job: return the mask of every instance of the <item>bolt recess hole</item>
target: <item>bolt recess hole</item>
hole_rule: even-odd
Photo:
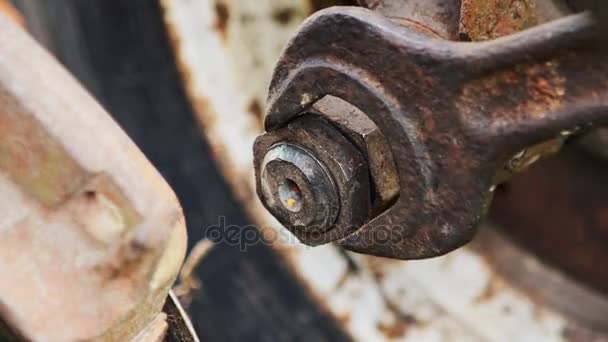
[[[301,190],[297,184],[293,181],[289,179],[284,179],[281,183],[278,188],[278,192],[279,196],[281,202],[285,208],[292,212],[299,212],[302,208],[302,194]]]

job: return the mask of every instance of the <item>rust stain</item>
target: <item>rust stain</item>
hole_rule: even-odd
[[[389,309],[395,313],[394,319],[391,323],[377,322],[377,328],[388,340],[394,339],[398,339],[404,337],[412,326],[420,324],[416,318],[410,315],[403,314],[395,308],[391,306],[389,302],[386,303],[389,304]]]
[[[505,287],[503,280],[499,277],[497,275],[493,274],[489,280],[485,288],[480,294],[474,301],[479,304],[484,302],[489,301]]]
[[[406,334],[409,327],[406,323],[402,321],[397,320],[391,324],[378,323],[377,327],[379,331],[380,331],[385,335],[387,339],[396,339],[402,337]]]
[[[473,80],[464,86],[460,98],[461,103],[459,106],[464,113],[469,112],[473,115],[482,115],[490,122],[500,123],[505,120],[515,119],[513,115],[524,115],[530,117],[541,117],[560,107],[566,92],[566,78],[558,71],[560,59],[557,59],[538,64],[526,64],[518,65],[512,68]],[[482,108],[492,108],[492,112],[486,114]],[[504,115],[504,113],[514,113],[511,115]]]
[[[132,206],[121,190],[112,180],[109,175],[102,173],[92,175],[84,185],[65,202],[58,210],[69,212],[74,221],[93,238],[98,242],[106,245],[110,245],[138,224],[143,220],[142,216]]]
[[[26,23],[24,18],[18,10],[13,6],[9,0],[0,0],[0,13],[4,14],[14,22],[20,26],[25,28],[26,24]]]
[[[460,36],[462,40],[473,41],[480,41],[492,39],[514,33],[533,26],[538,23],[536,12],[536,4],[535,0],[462,0],[460,24]]]
[[[564,77],[557,72],[558,62],[549,61],[542,65],[537,65],[527,69],[526,71],[527,77],[527,88],[529,92],[531,101],[533,101],[539,108],[554,110],[561,105],[561,99],[565,94],[565,85],[566,81]]]
[[[133,227],[143,221],[143,216],[131,206],[129,201],[120,188],[110,177],[107,173],[100,173],[92,176],[85,186],[85,196],[90,196],[91,193],[95,195],[95,199],[97,200],[101,197],[106,198],[119,208],[122,216],[125,220],[127,229]]]
[[[291,22],[295,16],[296,12],[293,8],[289,8],[276,9],[274,12],[272,16],[275,21],[281,25],[285,26]]]
[[[229,6],[222,0],[216,0],[214,5],[215,15],[216,13],[215,29],[220,33],[221,37],[225,40],[227,39],[228,32],[228,24],[230,16]]]
[[[478,114],[484,115],[489,122],[500,125],[503,121],[516,119],[520,115],[541,118],[559,108],[566,93],[566,78],[558,71],[559,65],[559,59],[540,64],[532,65],[521,65],[494,75],[489,78],[484,77],[469,84],[464,88],[461,99],[465,104],[460,108],[493,108],[492,113],[484,113],[481,109]],[[524,171],[531,165],[539,160],[559,152],[565,140],[564,136],[557,137],[530,147],[514,156],[508,161],[506,166],[496,175],[495,184],[499,184],[508,180],[513,173]],[[478,94],[486,94],[482,105]],[[512,113],[505,116],[504,113]]]
[[[264,114],[262,107],[258,99],[253,99],[250,103],[248,108],[248,112],[255,116],[258,122],[262,123],[263,122]]]
[[[349,312],[347,312],[337,317],[337,321],[341,324],[340,325],[344,327],[349,325],[352,320],[352,314]]]
[[[215,145],[216,141],[210,138],[209,133],[214,130],[218,122],[218,116],[216,112],[214,107],[207,98],[200,96],[195,95],[194,90],[192,90],[192,94],[193,94],[190,98],[194,109],[197,114],[198,121],[204,133],[207,133],[207,138],[211,145]],[[214,153],[214,157],[218,157],[222,155],[226,151],[211,151]],[[188,80],[185,81],[189,88],[192,83],[188,83]],[[224,146],[219,146],[222,148]]]
[[[128,279],[135,280],[146,275],[152,264],[155,260],[155,255],[154,251],[131,237],[127,237],[115,252],[102,264],[95,267],[95,270],[107,281],[111,281],[119,279]]]
[[[511,97],[516,101],[506,101],[508,107],[513,107],[515,102],[519,103],[522,110],[534,109],[534,113],[545,113],[547,108],[552,109],[558,107],[565,92],[565,78],[557,71],[561,60],[557,59],[547,61],[543,64],[518,65],[512,68],[475,81],[472,90],[469,94],[475,96],[481,92],[497,99],[492,104],[500,104],[501,99]],[[535,0],[462,0],[461,12],[460,33],[464,36],[465,40],[480,41],[492,39],[512,34],[531,27],[537,24]]]
[[[392,259],[381,260],[381,259],[374,257],[367,257],[366,259],[368,268],[369,268],[371,272],[373,277],[380,283],[384,280],[385,276],[385,273],[383,269],[383,262],[387,262],[388,263],[392,262]]]
[[[86,191],[84,194],[86,199],[89,201],[95,201],[97,198],[97,193],[94,191]]]

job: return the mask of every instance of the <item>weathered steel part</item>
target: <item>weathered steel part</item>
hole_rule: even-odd
[[[490,217],[503,226],[526,246],[565,271],[570,275],[599,290],[608,293],[608,274],[595,265],[607,262],[604,248],[607,241],[595,239],[586,242],[580,241],[577,237],[590,235],[601,236],[606,227],[602,223],[589,218],[597,217],[595,208],[601,208],[602,194],[592,195],[599,188],[593,184],[603,184],[599,170],[594,172],[593,167],[585,158],[575,156],[570,150],[567,156],[561,156],[536,168],[532,172],[520,177],[512,184],[507,185],[508,190],[499,192],[497,200],[493,204]],[[496,181],[500,182],[506,180],[510,174],[528,169],[532,163],[557,153],[561,148],[564,142],[575,131],[567,131],[559,137],[524,150],[509,161],[502,179]],[[545,21],[568,14],[568,7],[559,1],[535,0],[543,10],[541,20]],[[600,129],[581,139],[581,144],[596,151],[604,149],[600,139],[603,130]],[[492,20],[500,21],[501,19],[474,13],[480,27],[490,27]],[[473,1],[468,1],[470,9],[481,5]],[[584,198],[576,199],[584,190],[589,191]],[[585,205],[571,205],[572,201],[580,202],[584,200]],[[511,34],[515,31],[503,30],[499,34]],[[519,26],[510,26],[515,30]],[[507,11],[507,18],[512,15]],[[560,234],[551,233],[557,230]],[[550,6],[557,10],[551,11]],[[484,39],[488,36],[475,38]],[[549,208],[542,204],[547,203]]]
[[[445,39],[452,40],[457,40],[459,37],[459,20],[461,8],[461,0],[358,0],[360,5],[375,11],[389,18],[396,19],[405,19],[422,25]]]
[[[593,20],[589,15],[580,14],[534,28],[512,36],[482,43],[458,43],[429,38],[367,10],[354,8],[334,8],[319,12],[308,20],[288,46],[276,69],[271,87],[265,125],[268,131],[276,130],[327,94],[346,100],[368,114],[388,139],[399,170],[401,193],[395,205],[363,227],[340,242],[346,249],[383,256],[408,259],[441,255],[461,246],[473,237],[480,219],[484,217],[492,194],[494,177],[508,158],[526,147],[558,136],[565,130],[605,121],[607,65],[601,51],[593,43]],[[388,239],[386,243],[377,243],[378,236]]]
[[[462,0],[459,32],[461,40],[470,41],[481,41],[493,39],[511,34],[537,25],[536,0]]]
[[[367,161],[373,187],[372,210],[375,214],[381,212],[394,202],[399,192],[399,181],[396,166],[388,142],[379,129],[367,115],[357,108],[346,102],[334,96],[327,96],[313,105],[311,112],[321,115],[328,119],[330,123],[339,129],[364,155]]]
[[[579,164],[560,156],[554,161],[545,163],[506,187],[507,191],[500,191],[492,207],[490,217],[504,226],[506,231],[512,233],[526,246],[560,267],[569,274],[604,291],[608,291],[608,279],[595,266],[607,257],[602,255],[604,241],[593,240],[588,243],[582,243],[575,237],[604,230],[601,224],[593,223],[585,219],[582,227],[577,222],[584,217],[589,217],[589,210],[593,211],[594,205],[574,206],[569,205],[583,188],[579,177],[583,177],[592,184],[601,184],[602,180],[592,176],[588,163]],[[493,15],[486,15],[489,9],[499,9],[488,2],[465,0],[462,9],[468,13],[460,18],[470,25],[473,19],[472,31],[476,33],[468,37],[473,40],[483,40],[493,38],[497,35],[508,35],[534,24],[534,20],[524,20],[526,16],[536,18],[533,12],[538,5],[542,8],[537,12],[542,16],[539,21],[547,21],[568,14],[568,7],[559,1],[549,0],[538,0],[528,3],[511,2],[510,8],[504,6]],[[512,158],[498,177],[496,183],[501,183],[510,178],[512,174],[528,169],[535,162],[559,152],[564,142],[573,132],[567,131],[559,137],[535,146],[525,149]],[[482,28],[493,28],[494,24],[505,20],[509,24],[488,34],[479,34]],[[585,196],[585,199],[598,200],[602,196]],[[589,141],[599,134],[595,133],[582,140]],[[552,210],[548,211],[541,203],[549,203]],[[513,18],[519,19],[521,23],[509,22]],[[598,188],[592,186],[591,191]],[[561,231],[554,235],[553,231]],[[582,258],[588,262],[581,262]],[[568,175],[563,174],[568,170]]]
[[[261,136],[254,145],[256,175],[258,195],[267,209],[299,239],[309,245],[320,245],[343,238],[369,219],[371,206],[371,191],[367,164],[363,154],[323,117],[317,115],[309,114],[295,119],[286,128]],[[281,182],[286,179],[292,181],[300,189],[303,203],[301,210],[291,210],[283,204],[278,192]],[[286,155],[284,147],[289,147],[296,155]],[[269,163],[276,161],[274,167]]]
[[[135,336],[158,316],[183,259],[186,245],[184,222],[180,207],[172,191],[137,148],[93,98],[45,51],[20,28],[0,16],[0,109],[0,214],[0,279],[11,279],[0,283],[1,317],[27,340],[78,340],[93,339],[126,340]]]
[[[601,2],[584,0],[536,0],[538,9],[539,21],[543,22],[565,16],[574,12],[578,12],[586,10],[597,10],[594,6],[602,3]],[[599,127],[584,133],[582,137],[576,139],[576,143],[580,146],[587,152],[599,159],[608,160],[608,129]]]
[[[523,291],[498,274],[493,264],[489,263],[478,253],[466,247],[440,258],[413,262],[404,262],[346,253],[334,243],[311,249],[292,240],[279,239],[272,245],[283,254],[287,262],[322,307],[339,319],[339,324],[357,341],[414,341],[429,340],[452,341],[567,341],[566,333],[572,324],[570,318],[540,302],[535,302]],[[251,165],[243,164],[244,154],[252,159],[251,154],[243,152],[243,146],[252,146],[255,137],[259,132],[259,124],[250,126],[248,130],[236,135],[227,135],[222,128],[249,120],[251,114],[245,110],[232,111],[220,100],[242,95],[237,87],[227,87],[217,93],[212,79],[227,80],[234,76],[230,65],[240,65],[239,60],[259,57],[255,42],[250,39],[249,34],[268,27],[273,27],[264,34],[266,44],[281,47],[292,33],[293,25],[281,29],[275,28],[272,12],[288,3],[279,1],[256,1],[255,9],[268,15],[259,15],[251,22],[239,23],[237,14],[249,8],[250,0],[228,2],[230,16],[229,25],[243,25],[245,30],[234,29],[225,45],[207,46],[219,32],[214,29],[213,1],[206,0],[166,1],[166,21],[179,38],[176,42],[177,55],[180,59],[189,93],[194,103],[204,97],[210,100],[207,106],[197,108],[207,137],[211,142],[227,180],[231,183],[235,193],[263,231],[279,235],[286,231],[255,198],[255,183]],[[255,66],[250,64],[248,68],[238,69],[243,80],[252,77],[261,93],[266,91],[266,85],[253,77],[261,71]],[[219,69],[209,59],[226,60],[227,68]],[[290,1],[289,6],[305,6],[306,2]],[[302,20],[302,16],[295,16],[292,23]],[[278,49],[273,51],[273,58],[278,58]],[[235,51],[233,46],[241,46],[244,50]]]
[[[608,221],[606,217],[608,198],[603,185],[608,183],[605,170],[606,165],[596,163],[593,159],[577,150],[572,148],[564,150],[559,156],[537,163],[525,173],[515,176],[505,187],[497,192],[489,217],[525,246],[578,280],[608,295],[608,271],[605,266],[608,262],[608,252],[605,247],[608,242]]]
[[[460,34],[462,40],[471,41],[483,41],[509,35],[532,27],[536,25],[560,18],[570,13],[566,4],[559,0],[538,0],[510,1],[495,0],[491,1],[466,0],[462,1],[462,11],[460,19]],[[536,161],[559,152],[569,134],[563,134],[558,137],[534,146],[529,147],[519,152],[508,161],[503,170],[496,176],[495,183],[499,184],[508,180],[512,174],[524,171]]]

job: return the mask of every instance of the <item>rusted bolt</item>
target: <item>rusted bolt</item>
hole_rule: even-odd
[[[318,115],[304,114],[283,128],[263,135],[257,139],[254,149],[256,164],[256,176],[258,196],[269,211],[299,239],[308,245],[319,245],[345,237],[369,219],[371,206],[371,193],[370,176],[366,160],[360,150],[326,119]]]
[[[262,161],[261,170],[261,186],[264,200],[272,214],[283,224],[298,229],[327,231],[336,220],[340,209],[336,187],[326,168],[314,156],[310,151],[294,143],[279,143],[271,147]]]

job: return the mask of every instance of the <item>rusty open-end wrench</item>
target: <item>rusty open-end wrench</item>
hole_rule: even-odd
[[[500,172],[513,156],[527,147],[588,127],[608,123],[608,65],[593,17],[588,13],[577,14],[506,37],[486,42],[455,42],[442,39],[431,30],[411,21],[390,19],[370,10],[352,7],[336,7],[319,12],[306,21],[287,47],[276,68],[270,89],[265,125],[268,133],[258,139],[255,147],[258,193],[267,208],[303,242],[313,245],[335,241],[348,250],[381,256],[403,259],[434,257],[456,249],[472,239],[480,222],[485,216]],[[398,195],[381,211],[375,210],[366,197],[375,189],[361,191],[373,185],[356,176],[357,169],[368,173],[370,153],[354,156],[340,139],[352,140],[323,117],[319,118],[317,104],[328,96],[344,100],[345,120],[356,111],[363,112],[379,129],[391,151],[398,176]],[[325,196],[333,188],[336,196]],[[344,178],[352,182],[344,187]]]

